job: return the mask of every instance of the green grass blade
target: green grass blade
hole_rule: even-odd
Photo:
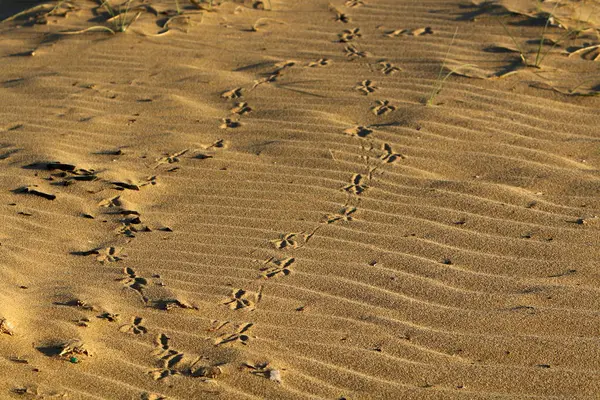
[[[560,0],[555,4],[552,10],[547,19],[542,32],[539,43],[535,61],[534,66],[539,68],[543,59],[548,53],[550,51],[556,46],[556,42],[548,52],[542,57],[542,54],[541,54],[545,40],[545,35],[547,31],[550,21],[554,14],[554,12],[560,3]]]
[[[505,23],[498,18],[497,19],[498,21],[504,29],[507,34],[512,40],[516,47],[519,52],[521,60],[522,60],[523,64],[527,65],[527,63],[525,53],[519,44],[516,39],[510,32],[508,28]]]
[[[442,89],[443,88],[443,84],[448,77],[442,78],[443,72],[446,67],[447,60],[458,33],[458,27],[457,27],[452,38],[451,44],[449,46],[441,66],[436,79],[436,83],[426,102],[427,105],[430,105]]]

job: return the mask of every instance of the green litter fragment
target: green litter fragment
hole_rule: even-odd
[[[76,357],[72,357],[68,360],[72,363],[78,363],[79,361],[80,360]]]

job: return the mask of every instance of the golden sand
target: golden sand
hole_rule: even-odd
[[[136,0],[124,3],[83,0],[35,2],[14,0],[3,3],[0,43],[0,398],[137,399],[597,399],[600,394],[600,101],[600,50],[598,1],[510,1],[418,0],[302,0],[242,1]]]

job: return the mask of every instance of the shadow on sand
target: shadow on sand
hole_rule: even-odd
[[[0,22],[11,16],[41,4],[50,3],[50,1],[46,0],[2,0],[0,3],[1,4],[0,11]]]

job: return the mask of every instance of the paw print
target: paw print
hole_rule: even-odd
[[[245,102],[238,102],[230,111],[234,114],[243,115],[251,112],[254,110]]]
[[[381,100],[377,101],[375,106],[371,108],[371,110],[375,115],[380,116],[396,110],[396,107],[390,104],[391,103],[387,100]]]
[[[365,80],[355,87],[356,90],[363,92],[363,94],[367,95],[376,91],[379,87],[375,86],[371,80]]]
[[[142,277],[138,277],[134,270],[128,267],[123,270],[125,277],[118,280],[128,287],[138,292],[144,301],[147,302],[147,299],[143,292],[148,284],[148,280]]]
[[[389,144],[385,143],[384,145],[383,143],[382,149],[384,152],[379,158],[383,161],[387,163],[391,163],[395,161],[399,158],[402,159],[406,159],[404,158],[406,157],[399,153],[395,153],[392,148]]]
[[[325,58],[321,58],[316,61],[308,63],[308,67],[323,67],[327,66],[331,64],[331,60]]]
[[[178,308],[183,309],[192,309],[196,310],[199,308],[186,302],[178,299],[172,298],[165,299],[160,299],[152,302],[152,307],[160,310],[167,311]]]
[[[295,262],[294,258],[277,259],[273,257],[265,261],[264,267],[260,269],[264,278],[270,278],[275,277],[279,275],[288,276],[291,272],[291,265]]]
[[[367,136],[373,132],[373,130],[368,128],[369,127],[361,126],[354,126],[356,127],[349,128],[344,131],[345,134],[352,136],[357,136],[363,138]]]
[[[273,246],[278,249],[294,249],[300,247],[299,240],[302,240],[299,234],[295,233],[288,233],[290,234],[281,235],[279,239],[272,240],[270,241]]]
[[[150,176],[143,179],[136,181],[130,181],[132,180],[124,181],[116,181],[110,182],[115,185],[114,189],[119,190],[123,190],[127,189],[128,190],[139,191],[143,187],[157,184],[157,176]]]
[[[342,188],[345,191],[358,195],[362,194],[367,188],[367,186],[366,185],[362,183],[362,175],[358,174],[353,175],[353,176],[350,184]]]
[[[95,248],[91,250],[74,252],[71,254],[79,255],[83,256],[96,255],[96,260],[103,264],[109,262],[117,262],[123,259],[124,256],[120,255],[122,249],[115,247],[107,247],[105,248]]]
[[[388,62],[382,62],[379,64],[381,68],[380,71],[385,75],[390,75],[396,72],[398,72],[402,70]]]
[[[119,254],[121,253],[121,249],[120,248],[112,247],[108,247],[100,250],[96,260],[102,263],[111,262],[116,262],[121,260],[124,258]]]
[[[237,128],[241,126],[241,123],[238,121],[233,120],[229,118],[225,118],[221,119],[221,124],[219,127],[219,128],[224,129]]]
[[[170,337],[163,333],[157,337],[155,342],[157,349],[152,353],[159,358],[160,363],[163,365],[159,368],[149,371],[154,380],[161,380],[171,376],[178,375],[181,373],[174,367],[184,358],[184,354],[170,348],[169,341]]]
[[[124,325],[119,328],[120,331],[125,333],[129,333],[137,335],[144,334],[148,332],[147,328],[142,325],[143,319],[137,316],[132,318],[132,320],[131,324]]]
[[[290,68],[296,65],[297,64],[293,61],[282,61],[284,62],[277,63],[273,66],[277,67],[275,69],[272,73],[273,75],[277,75],[279,74],[286,69]]]
[[[338,11],[336,11],[336,16],[334,17],[334,21],[339,22],[345,23],[349,23],[351,19],[348,15],[345,14]]]
[[[353,220],[352,214],[353,214],[358,210],[354,207],[345,207],[339,211],[335,214],[330,214],[326,216],[326,221],[324,221],[328,224],[334,223],[340,221],[344,221],[348,222]]]
[[[271,366],[268,362],[263,362],[259,363],[253,364],[248,363],[244,363],[243,366],[249,369],[252,374],[256,375],[261,376],[272,381],[280,384],[282,382],[280,369],[275,368]]]
[[[176,163],[180,161],[180,157],[187,153],[189,149],[186,149],[172,154],[168,154],[165,156],[157,159],[157,166],[163,164],[169,164]]]
[[[274,82],[280,77],[279,72],[275,73],[270,75],[270,76],[262,78],[259,79],[254,81],[252,89],[254,89],[260,85]]]
[[[255,309],[255,304],[258,299],[258,295],[254,293],[241,289],[233,289],[233,290],[228,301],[223,304],[230,306],[229,307],[230,309],[235,310],[247,309],[251,311]],[[250,299],[254,296],[254,300]]]
[[[179,375],[179,372],[173,369],[160,368],[150,371],[149,373],[155,381],[156,380],[161,380],[171,376]]]
[[[355,39],[362,37],[362,32],[361,34],[360,28],[355,28],[353,29],[348,29],[343,31],[338,35],[339,37],[339,41],[343,43],[349,42]]]
[[[233,343],[238,342],[243,345],[247,345],[250,339],[248,332],[254,324],[250,323],[243,324],[237,325],[232,333],[225,334],[220,336],[215,342],[215,346],[220,346],[229,343]]]
[[[221,96],[222,98],[231,99],[236,99],[242,97],[243,89],[241,88],[236,88],[229,90],[222,93]]]
[[[345,47],[345,52],[347,57],[351,59],[354,58],[363,58],[368,56],[368,53],[363,51],[358,50],[354,45],[349,45]]]

